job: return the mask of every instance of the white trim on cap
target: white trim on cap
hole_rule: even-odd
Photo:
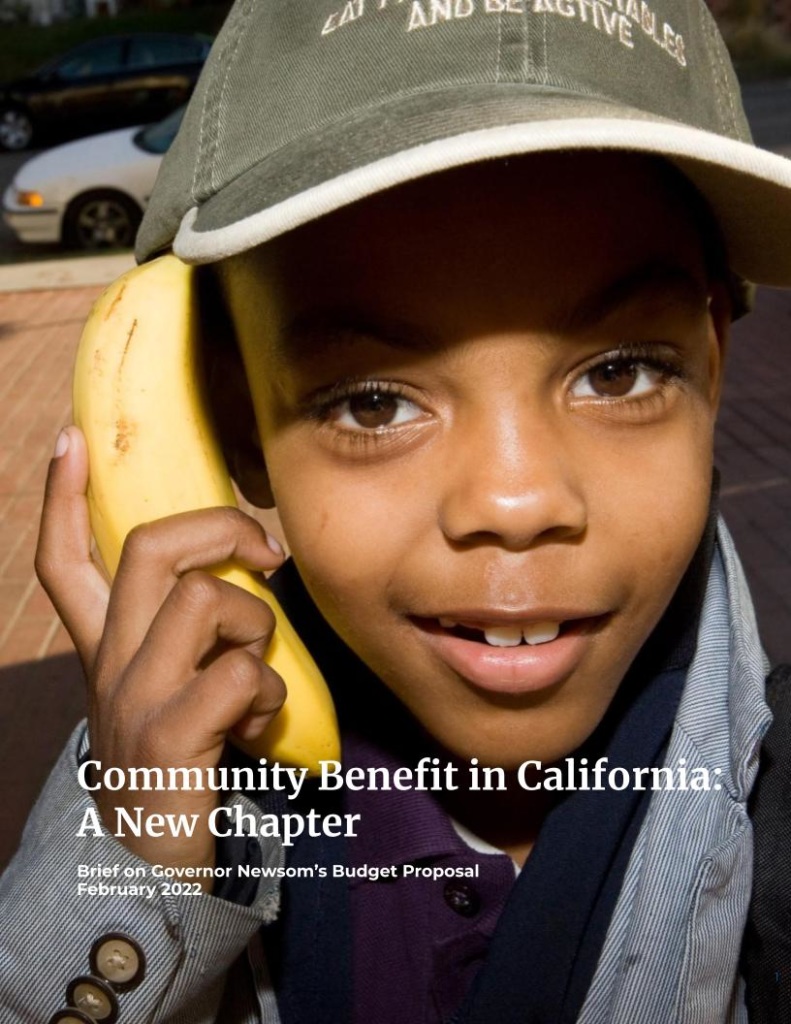
[[[477,130],[410,148],[340,175],[227,226],[206,231],[193,230],[199,208],[191,208],[184,216],[173,244],[173,252],[188,263],[210,263],[247,250],[328,213],[389,188],[432,173],[488,159],[535,152],[583,149],[614,149],[657,154],[707,165],[703,183],[696,176],[696,183],[717,214],[730,248],[734,268],[752,280],[791,285],[791,243],[786,236],[787,265],[779,274],[768,269],[777,262],[777,251],[761,260],[760,245],[766,246],[766,231],[756,231],[748,242],[742,230],[729,223],[728,210],[712,196],[711,171],[721,168],[789,191],[789,230],[791,226],[791,161],[752,145],[698,129],[665,121],[639,120],[615,117],[603,118],[573,118],[521,123]],[[773,210],[766,210],[766,223],[773,223]],[[752,264],[757,269],[766,264],[759,275],[749,271]]]

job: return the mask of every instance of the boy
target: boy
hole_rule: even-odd
[[[75,840],[73,824],[92,802],[75,781],[80,758],[117,767],[217,766],[231,731],[248,738],[265,730],[289,686],[262,663],[273,621],[263,604],[205,572],[228,557],[260,571],[278,568],[283,556],[251,518],[221,509],[158,521],[134,533],[111,590],[91,561],[84,494],[89,474],[83,438],[73,427],[59,437],[42,522],[38,569],[78,647],[90,682],[89,730],[76,733],[43,796],[2,890],[8,930],[1,1004],[8,1020],[335,1021],[746,1021],[738,958],[750,891],[752,839],[746,808],[769,715],[762,696],[765,666],[740,568],[712,497],[712,438],[730,319],[742,311],[744,279],[791,283],[791,259],[784,248],[791,182],[787,162],[750,148],[724,49],[702,4],[571,2],[333,3],[242,3],[226,25],[157,187],[139,242],[141,259],[172,246],[186,260],[218,264],[204,286],[227,311],[227,326],[208,340],[219,428],[240,485],[253,502],[277,507],[293,557],[272,583],[331,684],[342,728],[344,770],[446,765],[446,785],[427,790],[306,789],[298,806],[359,814],[360,828],[347,840],[305,837],[288,850],[271,837],[218,842],[205,823],[221,801],[217,793],[95,789],[96,806],[106,821],[117,807],[199,815],[192,836]],[[71,902],[77,861],[156,881],[152,894]],[[57,947],[34,994],[23,979],[32,925],[46,905]],[[160,872],[201,879],[206,895],[174,899],[155,879]],[[252,816],[283,808],[277,793],[246,792],[230,801]],[[308,876],[278,883],[264,871],[283,864]]]

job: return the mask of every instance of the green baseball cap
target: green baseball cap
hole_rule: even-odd
[[[791,161],[753,146],[728,53],[704,0],[237,0],[210,54],[174,144],[165,158],[138,237],[137,257],[142,261],[170,248],[188,263],[208,263],[239,253],[359,199],[425,175],[487,159],[553,150],[621,150],[661,155],[677,166],[705,197],[722,229],[732,270],[746,280],[791,286]]]

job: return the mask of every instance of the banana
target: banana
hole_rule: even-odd
[[[133,526],[186,510],[236,504],[235,494],[205,404],[198,355],[199,321],[192,269],[169,254],[124,274],[101,295],[88,317],[77,353],[73,386],[74,420],[86,436],[90,461],[88,499],[92,529],[100,556],[111,575],[116,571],[125,538]],[[274,610],[277,626],[265,660],[285,679],[288,695],[284,706],[258,742],[234,741],[249,754],[319,771],[319,761],[339,757],[339,735],[332,699],[318,668],[272,593],[254,574],[242,568],[226,565],[212,569],[216,574],[265,600]]]

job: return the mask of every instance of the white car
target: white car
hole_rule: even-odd
[[[63,243],[67,248],[88,250],[127,248],[131,246],[155,181],[161,161],[177,132],[183,113],[181,107],[162,121],[146,127],[128,128],[93,136],[53,148],[34,157],[21,167],[3,197],[3,214],[5,221],[23,243]]]

